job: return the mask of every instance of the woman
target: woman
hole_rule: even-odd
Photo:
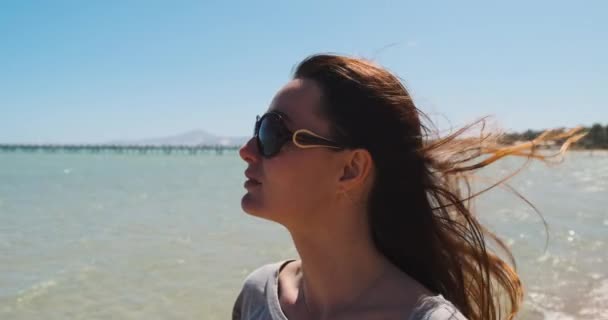
[[[240,156],[248,163],[242,209],[249,214],[280,223],[290,232],[300,259],[280,262],[261,267],[248,276],[234,306],[233,319],[491,319],[513,318],[522,301],[522,285],[514,269],[486,247],[488,235],[510,256],[508,249],[480,225],[467,206],[468,196],[460,194],[458,185],[468,171],[484,166],[508,154],[537,156],[534,152],[534,142],[517,147],[495,148],[488,135],[477,139],[458,137],[464,129],[443,139],[430,139],[427,130],[421,123],[421,114],[398,78],[379,66],[364,60],[334,55],[316,55],[306,59],[297,66],[293,80],[277,93],[266,114],[256,120],[254,137],[240,149]],[[493,153],[489,158],[475,162],[483,153]],[[556,138],[571,137],[571,132]]]

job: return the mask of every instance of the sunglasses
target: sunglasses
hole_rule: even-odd
[[[283,145],[291,140],[298,148],[313,148],[322,147],[338,149],[344,148],[337,143],[314,133],[306,129],[300,129],[293,132],[288,129],[282,115],[276,112],[269,112],[261,116],[257,116],[255,125],[254,134],[260,154],[265,158],[269,158],[279,153]]]

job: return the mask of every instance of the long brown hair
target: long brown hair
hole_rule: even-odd
[[[535,140],[513,146],[501,146],[495,134],[483,134],[475,138],[465,134],[475,124],[484,124],[482,120],[444,137],[436,137],[431,127],[422,123],[421,118],[429,120],[414,104],[407,90],[398,78],[385,69],[366,60],[334,55],[315,55],[304,60],[296,68],[294,78],[312,79],[320,86],[323,96],[320,110],[332,125],[332,138],[349,148],[363,148],[369,151],[373,159],[376,172],[374,183],[368,199],[369,224],[375,245],[379,251],[403,271],[434,292],[441,294],[453,303],[468,319],[512,319],[520,307],[523,296],[523,288],[515,269],[514,259],[506,245],[497,237],[482,226],[472,212],[469,200],[476,196],[468,186],[472,172],[508,155],[514,155],[545,160],[550,159],[535,152],[537,144],[544,141],[557,140],[564,143],[561,153],[573,142],[583,137],[576,130],[565,132],[548,132]],[[488,241],[494,241],[512,263],[507,263],[488,247]],[[493,185],[504,184],[504,179]]]

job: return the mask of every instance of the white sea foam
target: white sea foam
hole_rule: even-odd
[[[574,171],[572,174],[575,178],[577,180],[580,182],[589,182],[594,181],[594,177],[593,173],[587,170],[582,170],[584,171]]]
[[[590,291],[587,295],[587,302],[583,308],[579,311],[579,315],[587,317],[591,319],[608,319],[608,279],[604,279],[599,285]]]
[[[606,190],[605,188],[599,185],[593,185],[585,187],[582,191],[584,192],[591,193],[602,192]]]
[[[559,297],[551,296],[547,294],[539,292],[530,292],[528,295],[530,299],[528,301],[532,308],[542,314],[545,320],[573,320],[576,318],[572,316],[560,311],[556,311],[563,309],[564,304]]]
[[[57,285],[57,280],[50,280],[44,281],[36,284],[29,288],[20,292],[17,298],[17,304],[27,303],[31,301],[48,293],[51,288]]]
[[[544,262],[551,258],[551,254],[548,252],[547,252],[542,255],[538,257],[536,261],[539,262]]]
[[[544,320],[575,320],[576,318],[567,314],[560,312],[544,310],[541,310],[544,316]]]
[[[589,277],[593,279],[594,280],[600,280],[598,279],[602,278],[602,274],[600,273],[589,273]]]

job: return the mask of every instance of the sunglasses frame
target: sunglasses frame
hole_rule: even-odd
[[[254,131],[254,135],[258,148],[259,153],[266,158],[272,157],[279,153],[285,143],[286,143],[290,140],[296,146],[303,149],[316,148],[324,147],[323,148],[341,149],[345,148],[336,142],[315,133],[307,129],[300,129],[293,132],[286,127],[284,117],[279,113],[271,111],[261,116],[256,116],[256,121]],[[265,153],[261,140],[259,137],[259,132],[262,122],[265,118],[271,116],[277,118],[280,126],[280,131],[286,133],[280,137],[278,137],[280,141],[280,145],[275,152],[269,153]],[[312,144],[303,144],[297,141],[298,137],[301,139],[308,139]]]

